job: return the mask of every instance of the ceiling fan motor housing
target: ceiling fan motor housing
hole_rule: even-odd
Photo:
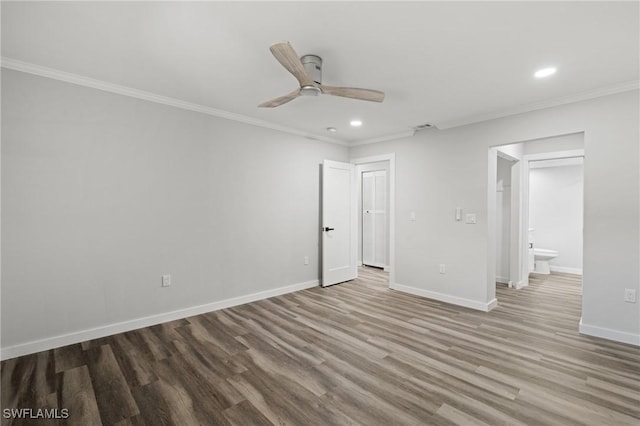
[[[322,60],[319,56],[313,55],[303,55],[300,59],[308,76],[315,82],[318,84],[322,84]]]

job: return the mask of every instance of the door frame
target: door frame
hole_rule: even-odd
[[[388,177],[389,181],[389,233],[389,263],[388,267],[389,275],[389,287],[392,287],[395,282],[395,169],[396,165],[395,160],[395,153],[390,153],[378,155],[351,159],[350,162],[356,166],[365,164],[389,161],[389,167]],[[357,176],[355,180],[355,193],[361,196],[361,188],[358,187],[361,185],[361,176]],[[359,216],[360,212],[356,210],[356,226],[361,228],[361,219]]]
[[[574,158],[578,157],[585,158],[585,149],[576,149],[572,150],[558,151],[524,155],[522,159],[522,176],[521,183],[522,205],[522,226],[521,231],[522,235],[527,236],[530,228],[529,219],[530,189],[530,162],[535,161]],[[522,266],[525,272],[524,281],[522,287],[529,285],[529,274],[527,254],[529,249],[528,244],[528,237],[523,239],[519,248],[521,254],[524,259]],[[583,191],[584,189],[584,169],[583,171]],[[584,237],[583,239],[583,259],[584,257]],[[584,214],[584,197],[583,199],[583,216]]]
[[[516,157],[500,151],[498,146],[496,151],[497,159],[501,158],[511,164],[510,169],[510,183],[509,230],[509,273],[507,279],[507,284],[509,288],[520,288],[522,284],[521,273],[522,268],[521,264],[519,248],[521,244],[521,233],[520,228],[522,220],[521,214],[522,210],[521,195],[521,174],[522,161]],[[496,204],[496,210],[495,214],[497,219],[497,211],[498,207]],[[499,225],[496,220],[496,232]],[[496,258],[501,254],[496,251]],[[497,270],[496,272],[496,282],[497,280]]]

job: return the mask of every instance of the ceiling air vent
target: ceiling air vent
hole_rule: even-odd
[[[413,127],[416,131],[422,130],[430,128],[435,127],[433,124],[429,123],[425,123],[423,124],[417,125]]]

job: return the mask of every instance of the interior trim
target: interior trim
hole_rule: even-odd
[[[311,133],[246,116],[210,107],[144,91],[59,70],[21,61],[7,57],[2,57],[1,66],[5,68],[65,82],[143,100],[209,115],[246,124],[283,132],[311,139],[346,146],[350,145],[348,143],[337,139]]]
[[[456,305],[481,311],[488,312],[497,306],[497,299],[495,298],[487,302],[483,302],[475,300],[458,297],[449,294],[441,293],[419,288],[404,285],[396,283],[392,283],[390,286],[391,289],[439,301]]]
[[[593,336],[606,339],[638,346],[640,346],[640,335],[632,333],[596,326],[583,323],[583,318],[581,318],[579,324],[579,330],[580,334]]]
[[[312,133],[239,114],[148,92],[39,65],[22,61],[8,57],[1,57],[1,67],[105,91],[183,109],[197,112],[254,126],[270,129],[311,139],[335,144],[343,146],[356,146],[394,140],[415,135],[416,130],[412,129],[406,131],[362,140],[346,141]],[[640,80],[634,80],[576,94],[513,107],[503,110],[442,122],[434,123],[438,129],[446,129],[528,112],[591,99],[632,90],[640,90]]]
[[[549,99],[538,102],[521,105],[506,109],[478,115],[466,117],[445,122],[437,122],[436,124],[439,129],[446,129],[495,119],[553,107],[588,100],[618,93],[640,89],[640,80],[633,80],[571,95]]]
[[[0,359],[4,360],[82,342],[159,324],[223,309],[269,298],[319,286],[319,280],[314,280],[305,282],[294,284],[214,302],[172,311],[105,325],[61,335],[31,341],[1,348]]]
[[[381,136],[367,139],[351,141],[348,145],[351,147],[382,142],[400,139],[402,138],[414,136],[417,131],[411,128],[410,130],[402,132]]]

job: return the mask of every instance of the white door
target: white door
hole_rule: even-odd
[[[362,263],[369,266],[386,267],[386,206],[387,202],[386,197],[386,171],[382,170],[380,171],[370,171],[362,173]]]
[[[355,169],[353,164],[324,160],[322,174],[322,283],[323,287],[357,278],[356,258],[357,254],[356,204],[355,187]]]

